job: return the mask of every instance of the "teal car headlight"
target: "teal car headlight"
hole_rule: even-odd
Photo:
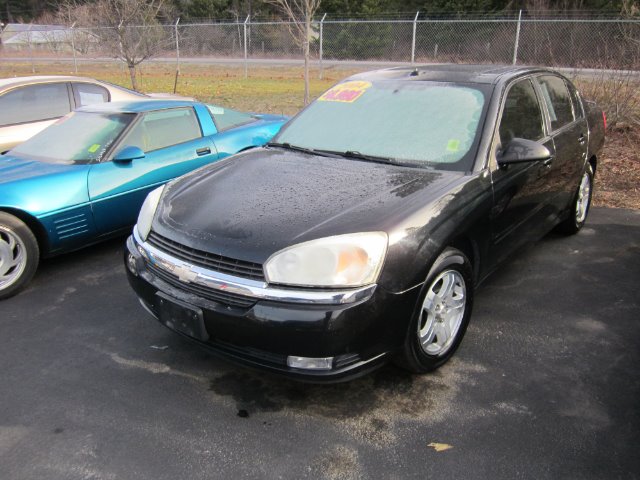
[[[151,229],[151,224],[161,197],[165,187],[164,185],[155,189],[148,194],[140,210],[136,226],[135,227],[141,240],[146,241]]]
[[[387,251],[388,238],[385,232],[367,232],[333,236],[310,241],[289,247],[274,254],[266,262],[264,268],[266,278],[269,283],[300,286],[325,287],[331,288],[340,287],[357,287],[374,283],[377,279]]]

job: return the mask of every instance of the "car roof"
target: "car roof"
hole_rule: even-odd
[[[402,67],[397,67],[366,72],[352,76],[347,80],[386,80],[431,81],[462,83],[494,84],[503,79],[515,77],[530,72],[551,71],[543,68],[524,66],[478,65],[445,64],[423,65]]]
[[[183,107],[191,107],[200,104],[199,102],[180,100],[156,99],[144,99],[146,100],[124,101],[93,104],[82,107],[76,110],[82,112],[107,113],[138,113],[150,111],[174,108]]]
[[[92,78],[75,76],[55,75],[43,75],[39,76],[29,76],[8,78],[0,79],[0,91],[8,88],[39,83],[46,83],[60,81],[77,81],[81,82],[104,83],[100,81]]]

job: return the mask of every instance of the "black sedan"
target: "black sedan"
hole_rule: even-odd
[[[340,380],[363,374],[390,359],[413,372],[429,372],[446,362],[460,345],[471,315],[474,290],[500,262],[524,243],[537,240],[555,227],[570,234],[579,231],[587,217],[598,156],[604,140],[604,114],[593,105],[583,102],[573,84],[556,72],[538,68],[444,65],[382,70],[354,76],[332,87],[285,126],[271,144],[197,170],[149,194],[125,251],[128,278],[146,310],[169,328],[196,340],[228,358],[309,381]]]

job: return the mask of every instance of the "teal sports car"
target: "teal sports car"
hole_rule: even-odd
[[[84,107],[68,114],[57,122],[0,157],[0,299],[14,295],[26,286],[36,271],[40,258],[72,251],[129,231],[148,192],[172,179],[205,165],[241,151],[267,143],[279,130],[287,118],[282,116],[249,114],[197,102],[174,100],[143,100],[130,102],[115,102]]]

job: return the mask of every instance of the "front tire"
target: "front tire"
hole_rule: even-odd
[[[470,318],[473,300],[473,277],[471,264],[464,253],[454,248],[447,248],[435,261],[427,277],[414,312],[403,348],[396,359],[398,365],[414,373],[425,373],[440,367],[451,358],[459,346],[466,331]]]
[[[590,164],[588,164],[580,180],[580,183],[571,204],[569,217],[557,226],[557,230],[568,235],[574,234],[581,230],[586,221],[592,198],[594,173]]]
[[[39,249],[37,241],[32,232],[26,224],[16,217],[4,212],[0,212],[0,300],[15,295],[29,283],[36,271],[39,261]]]

